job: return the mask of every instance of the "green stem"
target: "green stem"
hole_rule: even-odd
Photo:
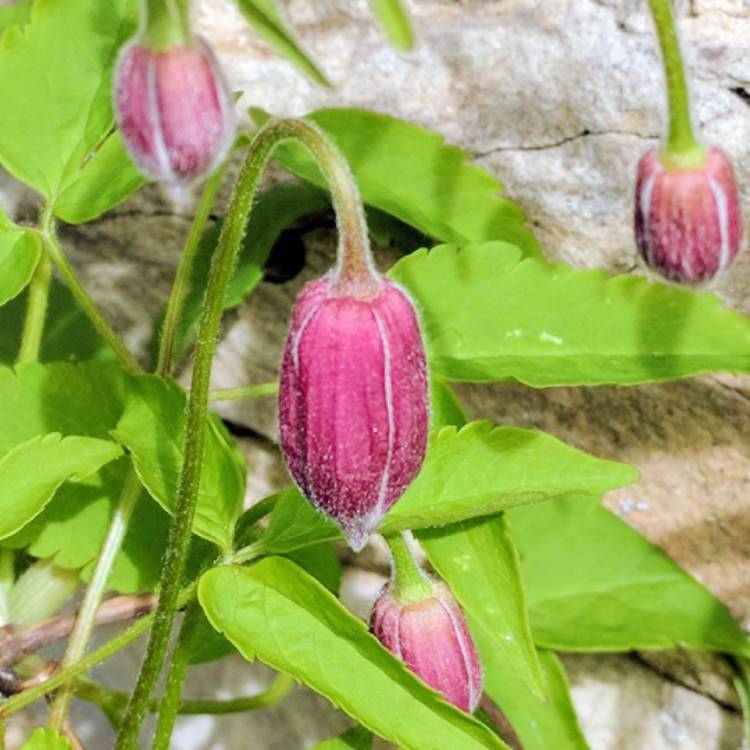
[[[153,750],[168,750],[174,726],[181,704],[181,692],[190,657],[191,644],[198,625],[200,621],[201,609],[197,602],[193,602],[187,609],[170,662],[164,694],[159,709],[158,718],[154,741],[152,746]]]
[[[96,615],[106,591],[108,580],[117,555],[120,550],[134,509],[141,491],[141,485],[135,471],[131,468],[125,483],[96,564],[93,575],[88,585],[62,661],[62,669],[67,668],[79,660],[85,652],[94,627]],[[61,731],[65,722],[73,691],[72,685],[66,685],[56,696],[51,709],[48,724],[49,728]]]
[[[209,400],[213,402],[233,400],[246,400],[277,395],[279,390],[279,381],[274,381],[250,386],[211,390],[209,394]]]
[[[184,699],[179,702],[178,715],[224,715],[262,709],[276,704],[285,698],[294,686],[294,679],[283,673],[279,673],[267,690],[255,695],[226,700],[204,700]],[[111,716],[116,716],[127,704],[129,695],[124,692],[111,690],[87,680],[81,680],[76,683],[76,695],[86,701],[97,704]],[[149,712],[154,713],[161,711],[162,701],[154,697],[149,706]]]
[[[8,717],[80,676],[127,646],[150,628],[155,620],[155,613],[152,612],[131,625],[102,646],[68,667],[59,671],[41,684],[31,687],[1,703],[0,704],[0,720]],[[195,598],[197,587],[197,581],[181,590],[178,597],[178,607],[183,607]]]
[[[188,289],[191,271],[204,229],[212,208],[223,177],[225,166],[221,165],[206,183],[192,223],[178,267],[165,312],[156,371],[161,377],[170,375],[173,365],[175,342],[178,326]]]
[[[190,393],[188,397],[184,453],[173,519],[163,564],[159,603],[144,662],[115,746],[115,750],[131,750],[137,746],[137,737],[161,671],[169,641],[180,582],[190,539],[198,492],[204,448],[211,368],[227,290],[247,224],[261,174],[277,145],[284,140],[297,139],[311,151],[330,183],[338,218],[342,256],[339,278],[348,277],[350,266],[357,266],[357,261],[348,258],[359,253],[359,261],[370,264],[366,227],[357,190],[345,161],[323,134],[314,125],[298,120],[275,120],[267,123],[257,131],[249,147],[245,163],[236,184],[212,262],[199,326]]]
[[[670,0],[649,0],[662,52],[668,96],[669,112],[669,129],[666,147],[661,154],[667,165],[675,168],[701,165],[705,159],[706,150],[695,135],[691,119],[689,94],[681,51]]]
[[[141,369],[136,359],[99,310],[81,283],[72,267],[65,256],[54,233],[54,230],[46,231],[43,236],[47,250],[54,264],[70,290],[77,303],[89,319],[97,332],[116,354],[125,368],[132,372],[140,372]]]
[[[429,598],[434,595],[434,586],[429,577],[414,559],[404,536],[400,533],[384,536],[389,547],[392,558],[392,594],[395,599],[403,604]]]
[[[51,263],[47,253],[43,250],[33,274],[29,287],[26,315],[18,358],[19,363],[33,362],[38,360],[45,320],[52,272]]]
[[[146,40],[152,49],[161,50],[178,45],[187,45],[191,39],[189,19],[189,0],[143,0],[142,11],[144,22],[143,26]]]

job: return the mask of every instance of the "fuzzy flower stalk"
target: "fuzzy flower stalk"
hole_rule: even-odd
[[[121,51],[116,67],[115,90],[115,110],[119,129],[131,158],[145,176],[165,184],[169,191],[178,195],[187,191],[190,185],[213,172],[226,155],[234,139],[235,127],[230,90],[212,49],[202,38],[192,34],[187,21],[164,0],[150,0],[146,3],[141,31]]]
[[[446,700],[461,709],[471,713],[476,709],[482,694],[482,671],[476,648],[459,605],[445,584],[432,581],[413,559],[404,540],[400,536],[387,539],[393,555],[393,577],[380,593],[373,607],[370,622],[370,630],[382,644],[428,685],[443,695]]]
[[[339,214],[338,264],[328,275],[305,286],[296,301],[282,361],[279,398],[281,448],[292,477],[313,506],[338,524],[353,549],[360,550],[390,507],[398,500],[420,469],[425,455],[428,429],[428,385],[425,352],[415,307],[406,291],[374,270],[360,201],[353,179],[343,161],[339,161],[340,204],[349,208]]]
[[[741,213],[734,171],[727,156],[718,147],[705,147],[696,135],[692,123],[688,90],[677,33],[669,0],[649,0],[664,60],[670,117],[668,136],[662,147],[650,151],[640,160],[637,173],[634,216],[636,241],[640,254],[648,265],[670,280],[687,283],[697,283],[711,280],[729,266],[740,248],[742,236]]]

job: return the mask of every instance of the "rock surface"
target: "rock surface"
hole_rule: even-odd
[[[414,53],[402,56],[390,49],[374,24],[366,0],[289,0],[282,6],[306,48],[318,59],[337,89],[328,92],[308,82],[253,35],[230,0],[201,0],[195,4],[198,26],[215,44],[235,90],[244,92],[238,107],[259,106],[276,114],[298,115],[322,106],[352,105],[390,113],[435,129],[465,149],[505,183],[507,193],[523,206],[548,258],[620,272],[639,268],[630,227],[633,172],[639,155],[656,143],[664,122],[662,86],[655,39],[642,0],[412,0],[419,45]],[[638,388],[556,389],[536,392],[512,384],[460,389],[471,413],[497,421],[543,428],[578,447],[638,466],[641,482],[608,498],[609,506],[661,547],[727,603],[738,618],[750,626],[750,448],[750,389],[743,378],[715,377]],[[593,750],[737,750],[741,745],[739,717],[707,698],[678,686],[629,657],[565,657],[581,719]],[[166,297],[188,219],[175,215],[151,188],[91,226],[65,230],[65,243],[88,288],[135,350],[146,352],[152,321]],[[744,205],[750,205],[750,76],[747,65],[750,11],[746,0],[693,0],[679,3],[681,28],[691,64],[696,117],[708,141],[720,143],[735,161]],[[247,304],[229,317],[215,372],[216,387],[262,382],[275,378],[288,309],[301,283],[324,270],[332,257],[331,233],[319,229],[305,235],[308,263],[303,273],[285,285],[262,284]],[[175,747],[226,750],[245,747],[250,736],[258,750],[305,748],[346,724],[318,698],[302,691],[273,712],[214,722],[204,719],[183,720]],[[282,481],[269,441],[276,437],[273,399],[220,406],[223,417],[261,437],[253,449],[253,498]],[[750,312],[750,255],[745,251],[715,289],[731,306]],[[190,681],[193,688],[215,684],[228,692],[248,688],[246,670],[230,660],[203,670]],[[99,722],[88,736],[90,750],[109,746]],[[366,583],[347,580],[348,591],[359,590],[360,604],[368,599]],[[23,194],[4,190],[4,201],[23,209]],[[723,685],[701,689],[726,698]]]

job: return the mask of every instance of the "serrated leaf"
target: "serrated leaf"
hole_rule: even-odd
[[[432,238],[461,244],[491,240],[502,240],[520,247],[526,255],[540,255],[539,246],[531,232],[525,228],[523,211],[511,201],[500,197],[503,188],[497,179],[481,168],[469,162],[466,153],[457,147],[446,144],[441,136],[410,123],[389,116],[361,110],[344,108],[319,110],[307,116],[331,138],[346,158],[356,179],[364,202],[389,213]],[[288,143],[277,148],[275,158],[288,169],[302,178],[322,187],[327,185],[309,153],[300,144]],[[266,121],[270,116],[254,108],[251,113],[257,124]]]
[[[506,746],[483,725],[444,701],[412,674],[369,633],[365,625],[351,614],[318,582],[288,560],[271,556],[248,568],[226,567],[215,568],[204,575],[199,583],[199,601],[213,626],[224,633],[248,660],[255,657],[309,685],[369,729],[406,750],[508,750]]]
[[[89,320],[76,304],[67,288],[53,277],[51,284],[47,312],[40,350],[40,361],[45,363],[57,361],[74,362],[90,361],[94,359],[105,362],[116,362],[116,356],[97,334]],[[0,330],[4,331],[0,339],[0,365],[13,365],[18,355],[26,312],[28,294],[26,289],[24,292],[0,308]]]
[[[587,651],[622,651],[672,648],[678,646],[701,650],[750,655],[750,642],[727,608],[705,588],[654,546],[592,498],[573,498],[558,502],[511,510],[509,516],[513,535],[520,552],[534,637],[538,645],[558,650]]]
[[[535,259],[521,260],[519,252],[493,242],[459,248],[445,245],[411,254],[394,265],[389,274],[412,293],[420,309],[431,368],[450,381],[483,381],[514,379],[533,387],[569,385],[631,384],[672,379],[717,370],[750,370],[750,319],[724,307],[717,297],[627,275],[611,278],[601,271],[575,270],[564,264],[551,265]]]
[[[168,513],[173,511],[184,456],[183,452],[185,429],[186,395],[176,383],[147,375],[134,377],[130,383],[123,413],[112,435],[128,449],[132,456],[135,469],[149,493]],[[208,422],[204,455],[193,529],[195,533],[226,551],[231,549],[235,523],[241,514],[245,488],[246,471],[243,458],[218,418],[212,416]]]
[[[105,464],[122,455],[122,449],[114,442],[78,436],[64,437],[57,432],[36,437],[13,448],[0,458],[0,540],[17,532],[44,509],[60,485],[66,481],[79,481],[93,474]]]
[[[473,422],[460,430],[452,425],[432,432],[423,468],[400,500],[392,507],[379,528],[382,533],[439,526],[476,517],[488,516],[517,505],[586,494],[599,496],[603,492],[637,480],[637,472],[629,466],[597,458],[572,448],[543,432],[507,427],[494,427],[490,422]],[[270,525],[256,546],[268,553],[285,553],[303,546],[340,538],[338,529],[323,516],[317,513],[294,487],[283,492],[271,515]]]
[[[408,12],[400,0],[370,0],[370,4],[392,45],[399,50],[408,51],[414,47],[414,34]]]
[[[2,125],[0,129],[0,161],[15,177],[36,189],[52,203],[60,191],[74,179],[91,154],[107,135],[113,124],[111,99],[112,71],[118,48],[135,31],[135,3],[130,0],[111,0],[105,6],[96,0],[37,0],[33,4],[29,23],[24,26],[10,26],[4,33],[0,42],[0,87],[3,92]]]
[[[14,224],[0,208],[0,305],[3,305],[18,295],[27,285],[31,278],[40,256],[42,248],[38,233]]]
[[[320,85],[330,87],[328,80],[295,39],[293,32],[289,30],[279,10],[276,0],[237,0],[238,6],[245,17],[258,34],[272,49],[295,65],[300,70]]]
[[[562,664],[553,652],[543,649],[539,649],[539,659],[543,670],[548,698],[546,703],[529,699],[518,677],[497,652],[493,642],[489,639],[483,629],[474,627],[470,619],[469,624],[474,635],[484,669],[484,686],[486,692],[494,702],[498,704],[520,738],[524,750],[590,750],[580,727],[570,695],[568,683]]]
[[[123,202],[144,184],[144,179],[127,153],[119,131],[114,131],[94,152],[56,200],[54,214],[64,221],[71,224],[78,224],[91,221],[115,206]]]
[[[21,750],[73,750],[73,747],[69,739],[55,730],[38,728],[33,731],[31,736],[27,742],[21,747]]]
[[[356,727],[349,730],[337,737],[325,740],[314,746],[313,750],[371,750],[373,741],[373,737],[372,733],[362,727]]]
[[[474,626],[471,631],[482,629],[499,658],[505,659],[526,689],[529,703],[535,698],[544,702],[546,687],[531,634],[518,556],[505,519],[502,515],[492,518],[471,520],[441,528],[419,530],[416,535],[438,573],[448,584]]]

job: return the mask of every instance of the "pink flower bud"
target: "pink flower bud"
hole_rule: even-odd
[[[280,385],[280,433],[282,450],[291,473],[303,493],[317,509],[334,520],[342,529],[353,550],[361,549],[386,513],[416,476],[424,459],[428,427],[428,393],[425,354],[414,305],[404,291],[387,279],[376,277],[374,293],[358,294],[352,286],[342,291],[329,276],[309,283],[301,292],[295,306],[282,363]]]
[[[138,166],[148,177],[168,183],[185,185],[212,172],[225,155],[233,140],[235,131],[230,92],[221,70],[209,46],[199,37],[188,46],[177,46],[162,50],[152,50],[136,40],[125,46],[120,54],[116,75],[115,106],[119,128],[129,152]]]
[[[639,162],[635,198],[635,232],[639,250],[646,263],[669,279],[690,283],[708,280],[727,268],[739,250],[742,232],[740,206],[732,165],[720,149],[710,148],[704,166],[690,169],[666,169],[661,165],[657,148],[649,152]]]
[[[469,632],[461,609],[448,589],[442,584],[436,584],[434,597],[402,605],[394,599],[388,583],[381,592],[373,607],[370,623],[370,630],[386,648],[405,663],[408,668],[433,689],[443,694],[446,700],[465,711],[474,712],[482,695],[482,669],[473,640]]]

